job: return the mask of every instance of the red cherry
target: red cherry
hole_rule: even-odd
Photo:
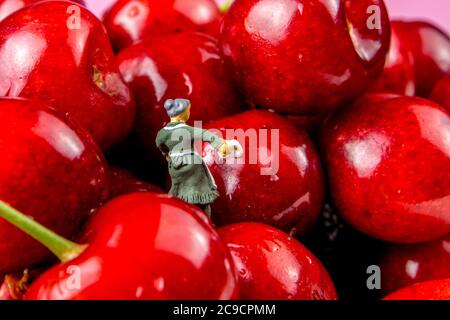
[[[110,171],[110,179],[109,198],[113,199],[126,194],[138,192],[148,192],[165,193],[162,189],[154,185],[148,183],[137,178],[127,171],[123,169],[116,167],[111,167],[109,171]]]
[[[450,72],[450,38],[446,33],[428,22],[416,21],[412,22],[396,22],[398,30],[400,31],[401,37],[400,41],[410,48],[414,59],[415,73],[417,88],[417,95],[428,98],[437,81],[443,77],[446,73]]]
[[[122,49],[146,37],[153,38],[158,35],[176,33],[182,31],[200,31],[216,35],[218,34],[221,15],[217,6],[213,0],[143,0],[119,0],[105,13],[104,22],[114,47],[117,49]],[[172,47],[173,51],[182,52],[184,47],[178,48]]]
[[[242,0],[234,3],[225,16],[221,30],[222,50],[247,98],[262,107],[289,114],[307,115],[325,113],[351,101],[363,93],[381,74],[389,46],[390,30],[388,16],[382,0],[362,0],[358,1],[344,0]],[[373,25],[373,15],[371,10],[375,10],[377,23]]]
[[[90,136],[76,126],[40,104],[23,100],[1,98],[0,103],[0,192],[0,199],[25,212],[39,222],[67,237],[73,236],[77,229],[93,208],[97,207],[107,194],[107,174],[103,157]],[[48,251],[32,239],[8,224],[6,221],[0,220],[0,273],[18,272],[42,262],[49,257]]]
[[[11,97],[24,97],[45,102],[59,111],[70,115],[92,134],[101,147],[105,149],[124,138],[132,126],[134,115],[134,103],[129,89],[122,79],[114,60],[114,56],[102,23],[91,13],[83,7],[78,10],[68,11],[69,2],[64,1],[48,1],[30,5],[11,15],[3,21],[0,28],[0,95]]]
[[[450,116],[443,108],[427,100],[391,95],[366,96],[360,102],[338,112],[326,122],[322,135],[322,145],[333,200],[343,216],[348,222],[361,231],[382,240],[401,243],[412,243],[430,241],[443,236],[450,232],[450,214],[448,210],[450,197],[450,145],[447,140],[450,133]]]
[[[180,34],[162,36],[153,40],[148,40],[130,47],[121,52],[118,57],[120,68],[126,82],[129,83],[136,96],[138,111],[135,126],[136,135],[140,146],[155,163],[149,162],[151,167],[161,167],[164,160],[154,141],[157,133],[169,120],[164,107],[164,102],[168,99],[176,97],[182,97],[190,100],[192,104],[190,124],[197,120],[208,121],[241,111],[241,102],[236,92],[222,59],[215,38],[199,33],[178,33]]]
[[[319,158],[314,146],[307,133],[294,127],[287,119],[267,111],[254,110],[216,120],[207,125],[207,128],[221,130],[222,137],[228,140],[233,139],[238,139],[243,147],[245,156],[236,163],[221,163],[216,152],[208,144],[205,148],[205,160],[214,178],[221,196],[212,206],[213,218],[219,226],[239,222],[250,221],[261,222],[276,226],[288,232],[293,228],[302,233],[309,229],[317,219],[323,205],[324,193],[323,174]]]
[[[415,283],[438,279],[450,278],[450,234],[445,237],[428,243],[409,245],[394,245],[381,259],[382,281],[383,283],[382,288],[384,292],[389,293],[414,284]]]
[[[412,52],[408,44],[405,40],[401,33],[402,27],[402,22],[391,22],[391,40],[390,47],[383,73],[372,89],[375,92],[388,92],[410,96],[414,96],[416,91],[416,78],[414,66],[414,60]]]
[[[450,113],[450,74],[447,75],[447,76],[438,81],[435,87],[431,96],[431,99],[447,109]]]
[[[63,262],[49,270],[37,279],[28,290],[25,299],[32,300],[118,300],[151,300],[156,299],[175,300],[212,300],[237,298],[238,292],[235,273],[231,257],[226,247],[200,210],[181,201],[167,196],[150,193],[135,193],[117,198],[98,210],[89,221],[81,239],[91,244],[85,247],[70,242],[52,233],[12,208],[0,202],[0,216],[6,219],[48,246]]]
[[[306,130],[310,135],[315,136],[318,132],[323,122],[328,116],[327,114],[320,114],[322,115],[304,116],[294,116],[288,115],[287,118],[298,128]]]
[[[337,295],[333,283],[328,273],[319,260],[306,248],[296,240],[284,233],[272,227],[257,223],[241,223],[220,228],[219,234],[230,250],[239,274],[240,284],[240,295],[243,300],[337,300]]]
[[[450,279],[445,280],[435,280],[416,284],[407,288],[402,289],[386,297],[384,300],[450,300]]]
[[[30,4],[36,3],[37,2],[42,0],[0,0],[0,21],[1,21],[8,16],[18,10]],[[71,1],[79,4],[84,5],[84,1],[82,0],[69,0]]]

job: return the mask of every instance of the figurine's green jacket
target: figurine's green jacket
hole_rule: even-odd
[[[222,142],[220,138],[208,131],[197,128],[191,127],[183,122],[171,122],[158,132],[156,140],[156,144],[163,154],[169,157],[168,161],[169,173],[171,178],[172,186],[168,193],[189,203],[194,204],[205,205],[212,204],[219,195],[214,180],[202,158],[195,151],[193,142],[201,140],[210,143],[215,149],[219,148]]]

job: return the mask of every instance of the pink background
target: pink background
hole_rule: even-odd
[[[391,17],[396,18],[414,19],[418,18],[431,20],[438,25],[445,29],[450,33],[450,0],[384,0],[388,7]],[[92,9],[100,16],[104,9],[108,7],[115,0],[85,0]],[[215,0],[218,2],[222,2],[226,0]]]

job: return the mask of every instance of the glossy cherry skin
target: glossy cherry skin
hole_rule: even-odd
[[[240,287],[240,298],[246,300],[337,300],[337,295],[333,283],[328,273],[321,263],[309,250],[296,240],[278,229],[259,223],[240,223],[221,228],[217,231],[230,250],[239,275]]]
[[[165,162],[155,143],[156,134],[169,120],[164,107],[164,101],[177,97],[189,99],[192,104],[190,125],[193,125],[194,121],[200,120],[205,122],[239,112],[242,104],[222,59],[215,39],[204,34],[188,32],[171,35],[162,36],[154,40],[150,40],[131,46],[120,53],[118,57],[121,72],[126,82],[129,83],[135,95],[137,103],[137,115],[135,125],[135,134],[141,149],[156,162],[152,166],[156,168],[162,168],[161,162]]]
[[[406,288],[400,290],[384,298],[384,300],[450,300],[450,279],[443,279],[439,280],[434,280],[426,282],[419,283]]]
[[[137,178],[127,171],[123,169],[116,167],[111,167],[109,171],[110,172],[109,181],[109,194],[110,200],[126,194],[140,192],[146,192],[165,193],[162,189],[154,185],[148,183]]]
[[[450,112],[450,72],[447,76],[438,81],[435,87],[431,96],[431,100],[432,100],[444,107]]]
[[[82,222],[88,215],[92,209],[97,207],[107,197],[107,170],[103,157],[90,136],[78,127],[49,109],[37,103],[23,100],[1,98],[0,103],[0,151],[0,199],[30,216],[45,226],[66,237],[72,237]],[[0,225],[0,273],[15,273],[34,266],[51,256],[45,248],[13,226],[1,218]]]
[[[409,96],[414,96],[416,91],[416,83],[415,66],[412,51],[402,35],[402,23],[393,21],[391,24],[391,39],[390,48],[387,57],[383,73],[370,91],[377,92],[387,92]]]
[[[400,243],[413,243],[430,241],[445,235],[450,232],[450,214],[448,210],[450,198],[450,146],[447,141],[450,133],[450,116],[443,108],[429,101],[418,98],[403,97],[392,95],[366,96],[359,102],[334,114],[326,123],[322,132],[321,147],[324,153],[325,166],[327,167],[331,192],[335,204],[346,220],[359,230],[381,240]]]
[[[202,212],[194,207],[168,196],[149,193],[134,193],[113,200],[100,209],[88,223],[82,240],[90,244],[87,250],[77,258],[68,263],[56,266],[40,277],[30,288],[25,298],[33,300],[55,300],[59,299],[88,300],[104,299],[109,300],[144,300],[163,299],[167,300],[230,299],[238,297],[236,276],[229,252]],[[66,285],[70,275],[67,270],[78,266],[81,280],[79,289],[72,290]]]
[[[294,228],[300,233],[304,233],[314,224],[323,205],[324,193],[324,186],[323,175],[319,157],[311,140],[306,132],[296,128],[286,119],[271,112],[260,110],[254,110],[213,121],[205,127],[213,130],[227,140],[236,139],[240,142],[244,149],[244,156],[236,162],[230,157],[231,162],[223,162],[209,144],[204,146],[204,159],[210,170],[218,187],[221,196],[212,205],[213,221],[220,226],[245,221],[260,222],[272,225],[289,232]]]
[[[415,73],[417,89],[417,95],[428,98],[436,83],[440,79],[447,73],[450,72],[450,37],[443,31],[428,22],[418,21],[412,22],[397,22],[397,27],[403,34],[401,39],[410,49],[413,55],[415,69]]]
[[[106,13],[104,17],[104,24],[107,29],[114,47],[118,50],[126,47],[146,37],[153,38],[158,35],[169,34],[185,31],[199,31],[208,33],[216,36],[219,32],[219,24],[221,17],[218,7],[213,0],[118,0]]]
[[[49,1],[30,5],[11,15],[0,24],[0,95],[11,97],[24,97],[44,102],[61,112],[69,114],[86,129],[91,133],[103,150],[125,138],[132,126],[135,111],[133,98],[129,89],[121,77],[106,33],[101,22],[85,8],[80,6],[78,21],[76,9],[68,12],[68,1]]]
[[[0,0],[0,21],[1,21],[8,16],[18,10],[26,6],[27,5],[35,3],[42,0]],[[84,5],[84,1],[82,0],[69,0],[71,1],[80,4]]]
[[[388,17],[383,1],[379,0],[364,0],[360,1],[344,0],[242,0],[234,3],[224,17],[221,33],[221,46],[225,57],[247,98],[255,104],[265,108],[288,114],[307,115],[325,113],[351,101],[372,85],[382,72],[386,54],[389,47],[390,29]],[[371,30],[366,25],[370,15],[366,13],[370,6],[376,6],[379,13],[380,28]]]
[[[386,293],[390,293],[417,283],[432,280],[450,278],[450,234],[445,237],[428,243],[408,245],[395,245],[389,249],[387,253],[382,256],[380,267],[382,271],[382,290]]]

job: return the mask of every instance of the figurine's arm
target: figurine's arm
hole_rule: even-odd
[[[225,142],[225,140],[221,138],[207,130],[203,129],[190,127],[192,131],[191,130],[192,137],[193,135],[194,140],[201,140],[207,142],[209,142],[217,151]]]
[[[167,161],[171,160],[170,159],[169,155],[169,151],[167,148],[167,147],[163,142],[163,138],[161,133],[160,131],[157,135],[156,141],[155,141],[157,146]]]
[[[163,156],[165,157],[166,161],[169,161],[170,160],[169,151],[164,148],[164,146],[159,146],[159,148]]]
[[[198,128],[193,129],[198,131],[194,133],[195,139],[204,141],[209,142],[218,153],[224,158],[233,153],[235,153],[235,157],[241,157],[243,152],[242,147],[239,142],[234,140],[228,141],[217,136],[211,132],[207,130],[203,130]]]
[[[232,142],[223,139],[219,137],[211,132],[207,130],[201,129],[199,128],[189,127],[191,134],[195,140],[201,140],[210,143],[218,152],[222,157],[226,157],[233,152],[238,151],[243,149],[239,144],[239,148]]]

